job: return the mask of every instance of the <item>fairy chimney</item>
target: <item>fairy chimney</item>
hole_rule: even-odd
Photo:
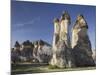
[[[87,34],[88,27],[87,23],[83,15],[82,14],[78,15],[78,16],[74,26],[72,30],[72,46],[75,62],[77,67],[78,66],[89,66],[94,65],[94,60],[93,62],[92,56],[91,43],[89,39],[88,32]]]
[[[59,30],[61,31],[58,31],[57,35],[55,35],[53,36],[55,40],[52,41],[55,42],[57,41],[57,43],[55,43],[55,48],[53,48],[53,54],[50,64],[54,66],[56,66],[62,68],[69,67],[73,67],[73,63],[71,53],[70,46],[70,42],[68,29],[70,22],[70,17],[68,13],[67,12],[63,12],[61,16],[60,22],[59,20],[55,20],[54,23],[55,24],[60,27]],[[57,29],[55,27],[55,26],[54,24],[54,29]],[[55,30],[53,30],[55,31],[57,30]]]

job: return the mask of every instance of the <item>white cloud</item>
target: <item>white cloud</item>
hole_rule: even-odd
[[[20,28],[25,26],[34,24],[35,23],[40,20],[40,17],[36,17],[38,18],[35,18],[29,21],[22,23],[18,23],[13,25],[12,28],[14,27],[15,28]]]

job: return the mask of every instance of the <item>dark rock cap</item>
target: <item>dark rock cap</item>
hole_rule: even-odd
[[[70,20],[70,16],[68,12],[64,11],[63,12],[61,16],[61,20],[65,20],[66,19]]]
[[[58,18],[54,18],[54,23],[57,22],[59,22],[59,19]]]
[[[33,46],[33,44],[28,40],[26,41],[24,41],[23,44],[25,46],[30,46],[28,45]]]
[[[44,45],[44,41],[40,40],[38,41],[39,45]]]
[[[71,23],[71,19],[69,13],[67,11],[63,11],[61,17],[61,21],[66,19],[69,20],[69,25]]]
[[[36,41],[32,43],[35,45],[38,45],[38,41]]]
[[[80,13],[77,17],[77,19],[73,28],[87,28],[88,30],[88,26],[86,21],[83,15],[81,14]],[[80,22],[81,18],[82,19],[86,22],[84,23]]]
[[[16,41],[14,47],[20,47],[20,45],[18,41]]]
[[[78,14],[77,19],[78,20],[82,19],[83,18],[84,20],[84,16],[82,14]]]

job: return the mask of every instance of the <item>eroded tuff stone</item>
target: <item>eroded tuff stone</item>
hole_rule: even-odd
[[[51,61],[51,65],[56,65],[56,66],[61,68],[70,67],[74,67],[75,66],[74,61],[72,57],[71,48],[68,48],[66,44],[65,45],[65,41],[59,41],[58,44],[57,48],[53,50],[53,57]]]
[[[26,41],[25,41],[21,44],[20,45],[17,41],[15,44],[14,48],[12,48],[11,53],[11,59],[12,63],[21,62],[26,62],[26,61],[30,62],[34,62],[37,63],[35,62],[40,63],[48,63],[50,60],[52,55],[51,46],[51,45],[46,42],[42,40],[38,40],[35,42],[33,42],[33,43],[28,40]]]
[[[73,52],[72,50],[74,57],[76,66],[90,66],[95,65],[92,57],[91,43],[88,36],[87,32],[88,26],[83,16],[84,15],[79,15],[77,18],[77,19],[72,31],[72,44]]]
[[[74,66],[73,59],[71,53],[70,41],[69,36],[68,28],[70,23],[70,17],[68,13],[67,12],[63,12],[62,16],[61,17],[60,22],[57,18],[57,21],[54,21],[54,30],[53,43],[53,47],[52,51],[53,49],[53,54],[50,64],[61,68],[69,67],[73,67]],[[59,28],[61,29],[56,29]]]
[[[38,40],[38,42],[37,40],[35,44],[34,42],[34,46],[35,46],[33,51],[33,55],[34,59],[41,63],[48,63],[50,61],[52,54],[51,47],[52,46],[42,40]]]

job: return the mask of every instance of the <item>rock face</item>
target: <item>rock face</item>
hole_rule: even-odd
[[[11,55],[11,59],[13,63],[18,62],[28,62],[26,61],[30,62],[34,62],[37,63],[35,62],[42,63],[48,63],[50,60],[52,55],[51,46],[51,45],[46,42],[42,40],[38,40],[35,42],[33,42],[33,43],[28,40],[26,41],[25,41],[20,45],[17,41],[15,44],[14,48],[12,48]]]
[[[71,51],[70,42],[68,29],[70,22],[70,17],[68,13],[67,12],[63,12],[62,17],[61,15],[61,19],[59,22],[59,19],[55,19],[54,22],[54,30],[53,43],[53,47],[52,51],[53,49],[53,54],[50,64],[61,68],[69,67],[73,67],[74,63],[73,65],[73,60],[71,55]]]
[[[84,15],[78,15],[77,19],[72,31],[72,49],[74,50],[72,50],[74,57],[76,66],[91,66],[95,65],[92,57],[91,43],[88,36],[87,32],[88,26],[83,16]]]
[[[14,47],[13,49],[12,47],[11,54],[11,59],[13,63],[20,61],[20,56],[21,54],[20,49],[20,45],[18,41],[16,41]]]
[[[94,49],[91,51],[93,52],[92,56],[94,60],[94,61],[96,65],[96,50]]]
[[[34,46],[35,45],[31,44],[33,43],[28,40],[26,42],[25,40],[22,44],[22,48],[23,47],[21,51],[21,56],[25,57],[27,61],[34,59],[33,58],[33,53],[32,55]]]
[[[34,43],[35,48],[34,46],[33,55],[33,57],[36,59],[34,60],[38,60],[38,62],[43,63],[48,63],[50,60],[52,55],[51,46],[47,43],[41,40],[37,41]]]

